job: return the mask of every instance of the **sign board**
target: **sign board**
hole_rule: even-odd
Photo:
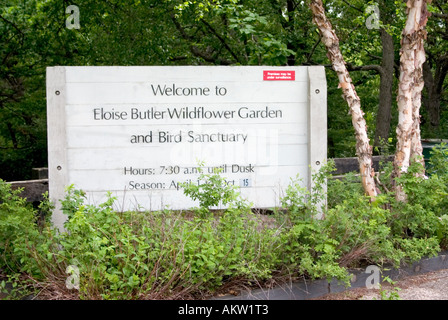
[[[52,67],[47,69],[47,106],[50,198],[57,204],[54,220],[55,225],[62,226],[66,218],[59,210],[59,200],[63,199],[66,186],[74,184],[75,188],[85,190],[89,204],[98,204],[104,201],[109,190],[117,198],[116,210],[131,210],[188,209],[198,204],[185,196],[179,186],[180,182],[197,183],[199,162],[204,162],[203,172],[208,173],[219,167],[228,184],[240,187],[241,195],[260,208],[276,207],[291,179],[299,174],[305,186],[310,185],[311,170],[317,170],[326,159],[327,139],[326,96],[326,83],[324,67],[269,67],[261,66],[239,67],[195,66],[175,67],[150,66],[146,67]]]

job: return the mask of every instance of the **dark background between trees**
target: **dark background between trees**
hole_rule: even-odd
[[[65,1],[59,0],[0,0],[0,152],[0,178],[8,181],[31,179],[31,168],[47,166],[45,76],[46,66],[67,65],[97,66],[109,65],[327,65],[328,97],[328,139],[329,157],[355,157],[355,137],[347,107],[337,86],[338,81],[330,66],[306,1],[282,0],[243,1],[239,0],[208,1],[148,0]],[[395,127],[397,122],[396,97],[399,62],[400,35],[405,21],[405,2],[399,1],[328,0],[324,3],[339,37],[342,50],[361,100],[372,144],[378,145],[377,152],[393,152],[395,144]],[[427,61],[424,66],[425,89],[423,93],[422,126],[422,138],[448,138],[447,82],[448,62],[448,5],[446,0],[434,0],[429,10],[433,13],[428,22],[428,37],[426,45]],[[77,5],[80,11],[80,29],[66,29],[66,8],[70,5]],[[378,27],[368,28],[366,22],[372,14],[367,7],[376,4],[380,11],[381,22]]]

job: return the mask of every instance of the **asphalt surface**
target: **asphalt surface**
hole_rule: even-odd
[[[444,251],[435,257],[425,258],[410,265],[405,265],[400,268],[383,270],[380,274],[380,279],[389,278],[391,283],[383,281],[378,288],[366,288],[371,281],[372,273],[364,269],[349,270],[352,276],[351,286],[347,288],[334,279],[330,281],[324,279],[313,281],[305,280],[287,284],[271,289],[259,289],[248,292],[241,292],[237,295],[229,295],[216,298],[220,300],[382,300],[448,300],[448,252]]]
[[[358,288],[338,293],[328,294],[311,300],[397,300],[448,300],[448,268],[423,274],[405,277],[400,280],[396,280],[393,284],[383,283],[380,289],[376,289]]]

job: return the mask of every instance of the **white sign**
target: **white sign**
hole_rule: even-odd
[[[305,186],[310,185],[311,169],[317,170],[326,159],[327,138],[326,99],[326,81],[323,67],[216,67],[212,66],[158,67],[53,67],[47,69],[47,103],[50,198],[57,202],[63,198],[65,187],[72,184],[86,192],[89,203],[98,204],[105,200],[107,191],[118,197],[116,210],[158,210],[167,207],[174,209],[186,209],[198,205],[183,194],[180,183],[197,183],[199,162],[206,163],[203,169],[206,174],[219,167],[228,184],[240,187],[242,195],[259,208],[279,206],[279,200],[292,178],[299,174]],[[57,208],[54,221],[60,227],[66,219]]]

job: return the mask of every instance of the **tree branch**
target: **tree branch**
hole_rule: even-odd
[[[193,44],[190,44],[190,50],[192,54],[203,59],[207,62],[209,62],[222,65],[231,65],[235,63],[236,62],[232,61],[215,57],[209,53],[203,51]],[[194,37],[190,36],[175,18],[174,14],[171,14],[171,18],[176,28],[184,39],[188,42],[192,43],[195,40]]]
[[[376,71],[381,74],[383,71],[381,66],[379,65],[371,65],[355,66],[350,63],[347,63],[347,67],[349,71]]]
[[[320,43],[321,43],[321,38],[319,37],[317,41],[314,45],[310,53],[308,54],[306,64],[310,64],[312,56],[314,55],[315,51]]]
[[[238,56],[236,54],[230,47],[227,43],[216,31],[210,24],[203,19],[201,19],[201,22],[206,25],[209,30],[215,35],[224,46],[226,49],[238,63],[242,63]]]
[[[432,13],[431,15],[436,18],[438,18],[448,20],[448,14],[438,13]]]
[[[9,24],[15,29],[24,37],[24,34],[16,24],[8,20],[1,15],[0,14],[0,19]]]
[[[364,13],[364,10],[361,9],[351,4],[347,1],[346,0],[342,0],[346,5],[362,13]]]
[[[186,60],[189,57],[185,56],[177,56],[173,57],[169,57],[168,60],[173,62],[176,61]]]
[[[279,15],[279,19],[282,26],[282,28],[286,30],[288,26],[288,22],[287,21],[284,17],[283,15],[281,6],[280,6],[278,1],[274,0],[270,0],[271,6],[276,10],[278,15]]]

